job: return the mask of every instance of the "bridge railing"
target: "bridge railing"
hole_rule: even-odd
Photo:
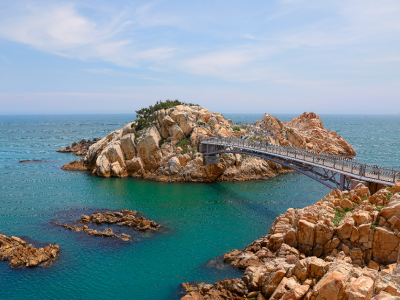
[[[371,165],[359,162],[352,159],[323,154],[318,155],[314,152],[302,149],[274,145],[270,145],[266,143],[256,141],[240,139],[233,139],[218,137],[209,137],[201,140],[201,143],[210,143],[223,146],[230,146],[238,148],[246,148],[255,151],[280,155],[288,158],[292,158],[306,162],[347,172],[357,176],[395,183],[396,179],[400,179],[400,170],[393,169],[376,165]]]

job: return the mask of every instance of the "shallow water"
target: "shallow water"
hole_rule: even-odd
[[[233,249],[240,249],[268,232],[270,225],[278,214],[284,212],[289,207],[299,208],[312,204],[328,192],[327,188],[302,175],[288,174],[265,182],[228,182],[207,184],[193,183],[176,183],[172,184],[146,181],[129,178],[115,178],[105,179],[92,176],[84,172],[62,171],[61,166],[77,157],[73,154],[64,154],[54,152],[82,138],[101,137],[131,121],[135,117],[128,115],[77,115],[73,116],[0,116],[0,232],[7,235],[28,236],[36,243],[58,243],[61,247],[61,256],[49,267],[16,270],[9,268],[7,262],[0,262],[0,299],[179,299],[179,283],[189,281],[203,281],[211,283],[221,279],[241,276],[241,272],[221,263],[220,256]],[[343,135],[354,147],[360,160],[400,168],[398,136],[400,132],[400,116],[342,116],[322,116],[325,126]],[[91,213],[101,209],[135,209],[164,226],[166,230],[156,233],[141,233],[119,227],[115,228],[134,236],[134,242],[128,243],[108,239],[92,237],[52,225],[53,221],[70,222],[80,218],[81,214]],[[235,121],[254,121],[263,115],[227,115]],[[37,159],[41,162],[17,163],[25,159]],[[284,121],[290,119],[290,115],[278,115]]]

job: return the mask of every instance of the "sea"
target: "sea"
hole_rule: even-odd
[[[52,115],[0,116],[0,234],[24,238],[38,247],[51,243],[60,245],[60,257],[49,266],[35,268],[11,269],[6,261],[0,261],[0,300],[11,299],[146,299],[158,300],[179,299],[183,296],[181,282],[200,282],[213,283],[224,279],[242,277],[242,272],[222,262],[223,254],[234,249],[242,249],[256,239],[266,235],[275,218],[289,207],[301,208],[315,203],[329,191],[326,187],[301,174],[293,173],[282,175],[267,181],[199,183],[163,183],[130,178],[101,178],[93,176],[88,172],[65,171],[60,168],[72,160],[81,158],[72,153],[59,153],[55,151],[82,139],[101,138],[135,119],[132,115]],[[400,169],[400,115],[321,115],[325,127],[338,133],[353,145],[359,161]],[[52,222],[73,224],[83,214],[122,209],[138,210],[148,218],[162,225],[164,229],[159,232],[137,232],[132,229],[111,226],[114,231],[126,233],[133,236],[133,242],[125,242],[109,238],[93,237],[57,226]],[[224,114],[235,122],[252,122],[262,118],[264,114]],[[275,115],[284,122],[298,115]],[[105,229],[108,225],[92,226],[97,229]],[[18,163],[22,160],[39,160],[30,162]]]

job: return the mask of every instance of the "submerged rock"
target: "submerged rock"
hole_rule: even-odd
[[[9,261],[9,266],[12,268],[18,268],[29,267],[44,266],[49,264],[57,258],[59,254],[60,248],[58,245],[53,245],[51,244],[43,248],[38,249],[33,246],[26,241],[14,236],[10,237],[5,236],[0,234],[0,259],[3,260]]]
[[[132,236],[122,233],[119,235],[115,234],[111,228],[106,228],[105,230],[101,231],[93,229],[90,229],[89,227],[85,225],[81,227],[77,226],[77,225],[59,224],[55,222],[54,225],[57,225],[78,232],[84,232],[88,234],[89,235],[93,236],[112,237],[119,238],[124,241],[130,241],[131,237]]]

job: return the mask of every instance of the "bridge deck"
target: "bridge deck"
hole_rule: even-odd
[[[333,171],[353,178],[365,181],[379,183],[387,185],[394,185],[395,181],[400,178],[400,171],[379,166],[360,163],[350,159],[324,155],[319,156],[315,153],[305,150],[288,147],[268,145],[265,143],[255,142],[239,139],[215,138],[206,138],[201,141],[201,144],[208,145],[213,145],[214,147],[223,146],[224,150],[210,152],[209,154],[213,154],[225,152],[235,152],[231,150],[238,149],[247,152],[251,155],[252,151],[267,156],[284,159],[288,159],[311,166]]]

